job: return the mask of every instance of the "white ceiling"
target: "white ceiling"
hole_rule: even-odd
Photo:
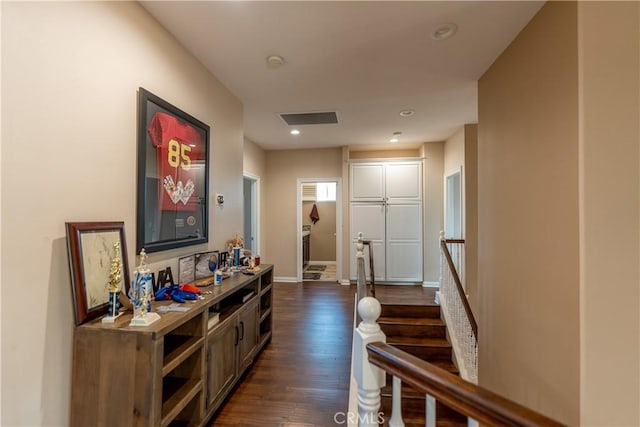
[[[544,2],[520,1],[435,2],[431,1],[355,1],[351,2],[333,1],[204,1],[200,2],[158,1],[141,4],[216,76],[244,105],[244,135],[265,149],[284,149],[353,146],[358,149],[409,147],[425,142],[445,140],[464,124],[477,122],[477,80],[540,8]],[[339,124],[300,126],[300,136],[289,135],[290,128],[279,118],[278,113],[338,111]],[[453,38],[437,41],[430,36],[439,25],[452,22],[458,25],[458,32]],[[275,70],[267,65],[266,57],[273,54],[281,55],[286,63]],[[389,144],[389,140],[395,131],[402,131],[399,143]],[[406,109],[416,110],[412,117],[400,117],[399,112]]]

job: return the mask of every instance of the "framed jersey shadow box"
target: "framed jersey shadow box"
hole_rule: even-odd
[[[138,133],[137,210],[137,252],[144,248],[147,253],[200,244],[208,242],[209,139],[210,135],[210,127],[201,121],[143,88],[138,89]]]

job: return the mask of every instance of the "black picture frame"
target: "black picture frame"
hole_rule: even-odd
[[[71,279],[75,324],[79,325],[107,314],[109,293],[108,286],[111,263],[115,255],[114,243],[118,243],[120,247],[121,267],[120,298],[123,303],[129,288],[129,269],[124,226],[124,222],[66,222],[67,247]]]
[[[210,126],[141,87],[138,91],[138,137],[137,215],[136,252],[144,248],[147,253],[200,244],[208,243],[209,181],[209,148]]]

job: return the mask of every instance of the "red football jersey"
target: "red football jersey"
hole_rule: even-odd
[[[200,133],[191,126],[180,121],[174,116],[160,112],[155,112],[147,129],[152,142],[157,151],[157,160],[158,170],[161,175],[160,192],[162,193],[160,205],[162,210],[181,211],[193,211],[197,209],[198,203],[198,193],[202,190],[196,187],[197,183],[196,174],[199,168],[202,174],[205,170],[195,164],[203,165],[205,149]]]

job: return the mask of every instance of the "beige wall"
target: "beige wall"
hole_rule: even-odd
[[[310,240],[310,261],[336,261],[336,202],[302,202],[302,224],[310,226],[311,235]],[[316,204],[320,220],[313,224],[309,216],[314,204]]]
[[[464,126],[465,136],[465,157],[464,184],[465,246],[465,271],[466,291],[469,297],[469,301],[473,312],[477,314],[478,310],[477,272],[478,266],[478,171],[477,142],[478,124],[468,124]]]
[[[640,212],[639,208],[640,74],[640,2],[617,3],[579,2],[578,6],[580,130],[580,194],[581,332],[581,399],[580,424],[586,426],[640,426],[640,321],[639,226]]]
[[[472,310],[476,315],[478,310],[477,299],[477,124],[466,124],[445,142],[444,151],[444,176],[450,175],[462,168],[463,214],[463,236],[465,240],[465,269],[464,274],[465,288]]]
[[[479,384],[563,422],[575,425],[579,423],[579,370],[580,354],[579,331],[578,136],[578,79],[576,2],[548,2],[479,80],[478,177]]]
[[[266,179],[265,181],[267,164],[266,159],[266,152],[256,144],[248,139],[244,138],[243,161],[243,171],[259,178],[259,228],[258,232],[259,246],[257,254],[261,255],[261,259],[268,259],[268,253],[266,247],[266,242],[269,237],[269,231],[266,225]]]
[[[280,278],[295,279],[297,271],[297,208],[297,178],[340,178],[342,174],[342,148],[337,148],[325,149],[267,151],[267,183],[266,187],[267,203],[267,229],[272,230],[270,237],[266,242],[268,257],[267,262],[275,264],[275,275]],[[346,270],[348,263],[342,268]]]
[[[424,261],[424,281],[431,285],[437,286],[439,282],[440,248],[440,233],[444,228],[444,178],[444,142],[431,142],[423,144],[420,155],[423,159],[424,189],[423,211],[424,223],[423,235]]]
[[[354,151],[349,151],[349,158],[353,160],[356,159],[376,159],[399,158],[406,158],[419,157],[420,148],[414,149],[407,149],[385,150]]]
[[[463,126],[448,139],[445,141],[444,150],[444,172],[445,176],[457,172],[460,168],[464,166],[465,156],[465,128]]]
[[[73,321],[64,221],[123,220],[126,225],[129,269],[135,269],[136,181],[136,91],[140,85],[211,125],[211,194],[225,193],[225,208],[210,211],[211,244],[154,254],[151,258],[152,267],[175,264],[176,255],[222,246],[231,233],[242,230],[242,105],[136,3],[107,2],[73,3],[2,3],[2,12],[2,278],[2,425],[68,425]]]

